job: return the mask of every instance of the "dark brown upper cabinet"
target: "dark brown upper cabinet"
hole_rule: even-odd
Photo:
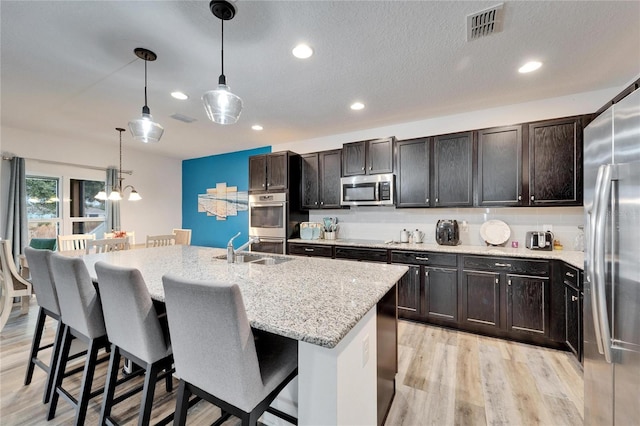
[[[430,167],[430,138],[419,138],[409,140],[397,141],[395,150],[396,170],[396,207],[429,207],[430,199],[430,179],[429,175]]]
[[[306,154],[302,155],[302,207],[306,209],[340,208],[340,183],[342,159],[342,150],[332,150]]]
[[[474,173],[473,162],[473,132],[461,133],[437,136],[433,138],[432,182],[433,188],[431,205],[437,207],[457,207],[473,205],[473,177]]]
[[[348,176],[372,174],[393,173],[393,142],[395,138],[390,137],[388,138],[370,140],[348,143],[343,145],[342,160],[343,168],[342,166],[343,176]]]
[[[288,151],[258,155],[249,157],[249,192],[276,191],[284,191],[288,189],[290,156]]]
[[[477,184],[476,188],[477,206],[519,206],[523,204],[523,189],[522,176],[523,154],[523,134],[521,125],[486,129],[478,130],[477,167]]]
[[[571,205],[582,205],[582,177],[583,121],[587,117],[571,117],[567,118],[530,123],[528,127],[528,205],[534,206]]]

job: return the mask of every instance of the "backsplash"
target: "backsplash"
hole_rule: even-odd
[[[424,243],[435,244],[435,227],[438,219],[455,219],[459,223],[461,243],[465,245],[481,246],[486,245],[480,235],[480,227],[485,221],[495,219],[504,221],[510,227],[511,235],[505,246],[511,247],[512,241],[517,241],[520,247],[525,247],[525,235],[527,231],[545,231],[543,225],[551,225],[555,239],[560,241],[565,250],[575,250],[576,237],[582,233],[577,227],[583,224],[583,207],[573,207],[471,208],[397,209],[393,207],[352,207],[351,209],[321,210],[310,210],[309,220],[313,222],[322,222],[322,217],[338,217],[337,239],[392,240],[399,241],[402,229],[412,230],[419,229],[425,233]]]

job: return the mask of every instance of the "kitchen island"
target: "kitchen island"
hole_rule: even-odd
[[[299,375],[278,402],[277,408],[298,416],[299,424],[377,424],[381,421],[378,413],[379,365],[380,349],[378,335],[393,343],[389,350],[396,356],[395,326],[395,305],[391,329],[388,315],[381,315],[381,302],[391,297],[395,303],[395,285],[407,271],[407,266],[376,264],[285,256],[268,256],[276,259],[276,265],[267,265],[254,263],[228,264],[224,258],[226,250],[192,246],[171,246],[82,256],[92,278],[96,279],[94,264],[99,261],[140,269],[153,299],[160,301],[165,300],[161,277],[168,272],[188,279],[234,283],[240,287],[251,327],[299,340]],[[395,372],[384,371],[384,376],[390,378]],[[382,358],[390,358],[383,352]]]

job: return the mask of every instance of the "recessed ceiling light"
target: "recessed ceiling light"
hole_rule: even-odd
[[[542,63],[537,61],[530,61],[520,67],[518,71],[521,73],[528,73],[534,71],[538,69],[542,66]]]
[[[171,93],[171,95],[172,97],[179,100],[184,100],[188,99],[188,95],[187,95],[184,93],[179,91],[175,91]]]
[[[311,57],[313,54],[313,49],[309,46],[305,44],[300,44],[298,45],[292,49],[292,54],[296,57],[301,59],[305,59]]]
[[[261,125],[257,124],[254,125],[253,124],[251,128],[256,131],[260,131],[264,129],[263,128]]]
[[[355,102],[349,107],[353,110],[361,110],[365,108],[365,106],[363,103],[359,102]]]

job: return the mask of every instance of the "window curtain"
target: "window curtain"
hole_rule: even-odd
[[[119,231],[121,226],[120,217],[120,201],[105,200],[106,220],[106,226],[107,232]],[[106,192],[108,196],[111,191],[118,187],[118,169],[114,168],[108,168],[106,172]]]
[[[19,255],[22,253],[23,249],[28,243],[28,229],[26,199],[27,197],[26,189],[25,166],[25,162],[24,158],[18,157],[13,157],[10,161],[10,175],[6,203],[2,203],[7,206],[6,219],[4,233],[6,240],[11,240],[12,246],[12,251],[16,264],[18,264]]]

